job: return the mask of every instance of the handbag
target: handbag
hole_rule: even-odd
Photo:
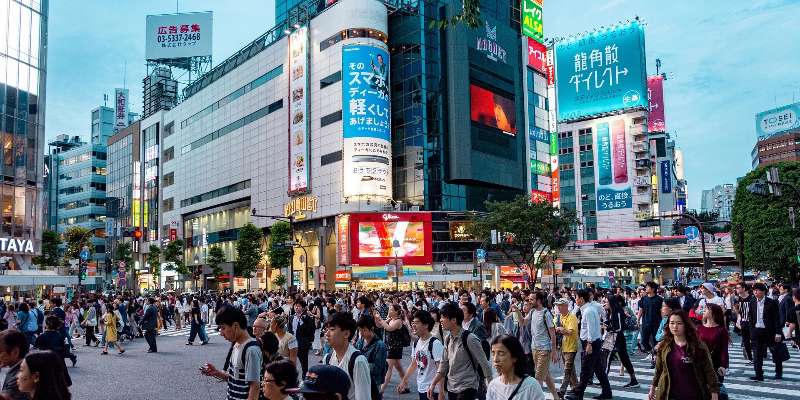
[[[618,332],[606,332],[601,348],[601,349],[610,352],[614,351],[617,336]]]
[[[777,364],[777,363],[781,363],[786,361],[790,359],[788,348],[784,342],[781,342],[770,348],[772,354],[773,362]]]

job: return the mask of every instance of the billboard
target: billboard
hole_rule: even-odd
[[[778,132],[800,128],[800,103],[796,103],[785,106],[756,114],[757,133],[759,137],[764,136],[768,136]]]
[[[212,32],[213,16],[212,11],[205,12],[153,15],[147,15],[146,20],[146,41],[145,56],[147,60],[171,59],[206,56],[212,56]]]
[[[627,116],[619,116],[600,119],[594,122],[595,140],[595,179],[597,183],[597,191],[596,196],[598,212],[620,209],[632,208],[632,196],[631,185],[634,174],[629,154],[632,144],[632,136],[628,132],[629,122]]]
[[[648,132],[664,132],[666,131],[663,95],[663,77],[659,75],[647,77],[648,101],[649,101],[648,124]]]
[[[551,167],[550,163],[547,163],[532,159],[531,160],[531,173],[533,174],[547,176],[549,177],[551,173]]]
[[[432,261],[431,213],[425,213],[402,212],[403,213],[376,213],[350,214],[350,220],[351,264],[355,266],[373,266],[389,264],[394,264],[395,256],[406,265],[429,265]],[[399,243],[399,248],[393,245]]]
[[[129,89],[115,88],[115,113],[114,132],[118,132],[126,127],[128,122],[129,98]]]
[[[475,85],[471,83],[470,88],[471,112],[471,118],[473,122],[486,126],[497,129],[507,134],[516,136],[516,111],[514,100],[510,97],[493,92]]]
[[[555,44],[555,66],[558,101],[558,120],[563,121],[608,112],[638,107],[646,107],[646,91],[644,29],[638,22],[634,22],[605,29],[592,33],[561,41]]]
[[[308,28],[304,26],[291,33],[289,40],[289,91],[290,95],[289,132],[289,193],[303,191],[309,189],[308,126],[309,105],[307,100],[308,94]]]
[[[528,36],[543,44],[542,4],[542,0],[522,0],[522,33],[527,36]]]
[[[531,201],[534,203],[542,203],[546,202],[549,203],[552,201],[552,197],[551,193],[546,192],[537,190],[532,190],[531,193]]]
[[[389,54],[384,48],[370,45],[352,45],[342,47],[343,81],[343,105],[344,168],[343,191],[345,197],[362,196],[391,197],[391,174],[390,110],[389,93]]]
[[[538,42],[531,38],[527,38],[528,46],[528,65],[533,68],[538,70],[541,72],[546,73],[547,59],[546,61],[547,49],[542,43]]]
[[[660,161],[659,166],[661,186],[661,193],[672,193],[671,167],[671,163],[668,159],[664,161]]]

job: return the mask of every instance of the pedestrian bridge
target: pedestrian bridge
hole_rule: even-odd
[[[702,248],[700,244],[685,244],[622,247],[588,249],[566,249],[558,253],[558,258],[562,260],[565,267],[574,266],[600,266],[612,264],[660,265],[679,264],[702,264]],[[732,242],[717,242],[715,243],[706,243],[706,252],[711,260],[711,264],[722,265],[738,265],[736,259]]]

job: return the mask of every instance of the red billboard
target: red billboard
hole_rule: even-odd
[[[542,72],[546,72],[546,54],[547,50],[545,46],[532,38],[528,37],[528,65]]]
[[[394,264],[395,256],[406,265],[431,265],[432,259],[431,213],[400,212],[398,213],[373,213],[351,214],[350,219],[351,266],[375,266],[389,264]]]
[[[664,106],[663,95],[663,79],[661,75],[655,75],[647,78],[648,97],[649,101],[648,126],[648,132],[662,132],[666,131]]]
[[[504,95],[499,94],[471,84],[470,87],[471,109],[471,118],[474,122],[497,129],[512,135],[516,135],[516,110],[514,100]]]
[[[532,202],[535,203],[541,203],[545,202],[549,203],[552,202],[552,194],[547,192],[535,190],[532,190],[531,193]]]

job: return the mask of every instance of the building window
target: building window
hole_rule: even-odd
[[[163,162],[169,161],[173,159],[174,157],[174,147],[167,148],[169,149],[164,150],[163,157]]]
[[[334,123],[342,120],[342,110],[338,111],[322,117],[320,120],[321,127],[323,127]]]
[[[342,150],[338,150],[338,151],[323,155],[321,158],[321,166],[327,165],[336,162],[341,161],[343,157],[343,152]]]
[[[337,71],[337,72],[326,77],[321,79],[320,84],[320,89],[322,89],[342,80],[342,71]]]
[[[163,202],[163,211],[172,211],[174,208],[174,198],[168,198],[170,199],[165,199]]]
[[[349,29],[341,31],[326,39],[320,42],[320,52],[321,52],[341,41],[346,39],[357,38],[370,38],[381,41],[385,43],[387,42],[387,37],[384,33],[374,29],[363,29],[358,28],[354,29]]]
[[[171,186],[173,183],[174,185],[174,172],[170,172],[166,174],[165,174],[163,178],[163,185],[164,187]]]

